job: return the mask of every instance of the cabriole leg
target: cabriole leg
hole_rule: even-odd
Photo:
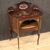
[[[39,45],[40,34],[39,30],[36,32],[38,32],[37,36],[38,34],[37,45]]]

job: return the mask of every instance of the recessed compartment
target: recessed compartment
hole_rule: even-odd
[[[38,25],[37,21],[33,19],[29,20],[29,19],[22,22],[20,27],[23,29],[30,28],[37,27]]]

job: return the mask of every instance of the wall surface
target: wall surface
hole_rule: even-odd
[[[23,0],[0,0],[0,36],[3,35],[1,36],[6,36],[5,33],[8,33],[9,29],[9,25],[7,13],[7,8]],[[43,12],[42,21],[42,25],[41,32],[45,32],[50,31],[50,22],[49,24],[50,20],[50,0],[24,0],[30,2],[33,4],[36,4],[37,5],[41,8]]]

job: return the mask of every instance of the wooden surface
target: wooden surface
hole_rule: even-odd
[[[50,50],[50,32],[43,32],[45,33],[41,33],[40,40],[40,44],[38,45],[36,44],[37,36],[38,35],[31,35],[23,37],[20,38],[20,49],[19,50],[46,50]],[[17,46],[17,38],[10,40],[9,39],[7,40],[0,41],[0,50],[18,50],[18,46],[17,48],[18,44]]]
[[[25,22],[25,25],[27,25],[30,24],[31,22],[33,23],[36,24],[36,27],[38,27],[38,31],[40,27],[39,26],[41,25],[41,16],[42,16],[42,13],[39,7],[35,5],[33,5],[31,6],[31,4],[29,2],[22,1],[22,2],[18,3],[16,5],[14,5],[16,8],[14,8],[13,6],[8,8],[9,25],[10,24],[10,32],[16,32],[17,34],[21,34],[19,33],[19,30],[20,32],[24,31],[23,32],[27,32],[23,30],[23,28],[21,29],[21,25],[22,25],[22,23],[24,23]],[[27,28],[24,28],[27,29],[27,31],[31,31],[31,29],[33,30],[32,28],[34,28],[35,30],[37,30],[37,28],[34,27],[31,27],[31,28],[27,26]],[[25,8],[25,5],[28,6],[26,9],[24,9]],[[30,28],[30,29],[27,29],[27,28]],[[21,7],[21,9],[19,7]],[[22,30],[22,31],[20,31],[20,30]],[[22,5],[22,6],[19,5]],[[31,24],[30,27],[32,24]],[[24,5],[24,4],[26,4]],[[32,19],[30,20],[30,19]],[[28,22],[26,23],[26,22]],[[36,22],[36,23],[35,22]],[[19,28],[20,28],[20,29]],[[18,36],[19,36],[19,35]]]

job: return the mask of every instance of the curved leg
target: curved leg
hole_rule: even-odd
[[[18,50],[20,48],[19,45],[19,35],[20,31],[19,26],[19,22],[17,18],[17,32],[15,33],[17,33],[18,45]]]
[[[41,20],[39,20],[38,27],[38,34],[37,32],[38,37],[37,41],[37,45],[39,45],[40,33],[41,24]]]
[[[40,32],[41,31],[37,30],[37,34],[38,36],[37,41],[37,45],[39,45],[40,33]],[[32,34],[33,36],[33,31]]]
[[[18,46],[18,50],[20,48],[19,43],[19,30],[17,30],[16,34],[17,32],[17,36]]]
[[[39,42],[40,34],[38,29],[38,33],[37,36],[38,34],[37,45],[39,45]]]

